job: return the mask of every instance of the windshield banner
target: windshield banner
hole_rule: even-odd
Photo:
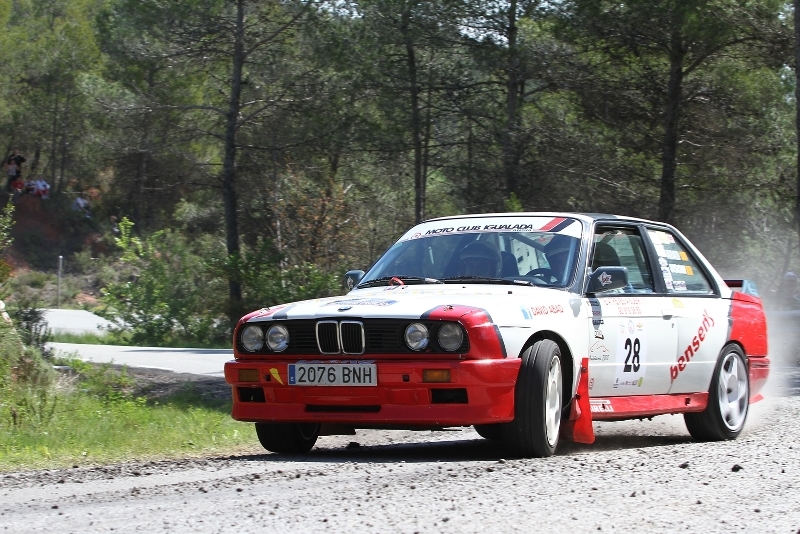
[[[464,233],[503,232],[550,232],[577,238],[581,238],[581,223],[576,219],[561,217],[535,217],[513,216],[511,217],[480,217],[465,219],[437,220],[424,223],[411,229],[398,241],[403,241],[441,235],[450,235]]]

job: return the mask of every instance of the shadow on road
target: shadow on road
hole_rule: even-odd
[[[268,453],[252,455],[232,456],[227,458],[244,461],[267,462],[327,463],[332,462],[377,463],[414,463],[484,461],[495,461],[514,457],[499,443],[480,438],[471,439],[440,441],[425,441],[379,445],[362,445],[350,448],[347,444],[337,448],[316,448],[304,455],[275,454]],[[687,436],[648,436],[614,435],[612,436],[598,436],[596,442],[591,445],[563,442],[559,446],[556,456],[599,453],[603,451],[668,446],[693,441]]]

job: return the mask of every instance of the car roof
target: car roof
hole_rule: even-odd
[[[443,220],[447,220],[471,218],[522,217],[527,216],[548,217],[569,217],[588,222],[604,220],[615,220],[646,223],[663,226],[671,226],[666,223],[633,217],[599,213],[561,212],[505,212],[503,213],[490,213],[470,214],[441,217],[428,220],[424,222]]]

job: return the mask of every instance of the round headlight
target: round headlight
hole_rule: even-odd
[[[407,346],[411,349],[417,351],[425,349],[428,345],[429,337],[428,329],[422,323],[412,323],[406,328],[404,336]]]
[[[287,328],[282,325],[272,325],[267,332],[267,344],[272,351],[276,352],[280,352],[284,350],[288,347],[289,339],[289,333]]]
[[[463,331],[459,325],[452,323],[446,323],[439,329],[438,338],[439,345],[446,351],[454,351],[460,347],[463,341]]]
[[[241,335],[242,346],[249,352],[254,352],[260,350],[264,345],[264,335],[263,331],[259,326],[249,325],[244,328]]]

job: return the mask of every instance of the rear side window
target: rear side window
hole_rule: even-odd
[[[670,232],[650,229],[648,234],[652,241],[658,256],[659,265],[665,282],[668,293],[695,293],[708,294],[713,293],[713,287],[699,266],[697,261],[692,257],[688,250],[681,245]]]

